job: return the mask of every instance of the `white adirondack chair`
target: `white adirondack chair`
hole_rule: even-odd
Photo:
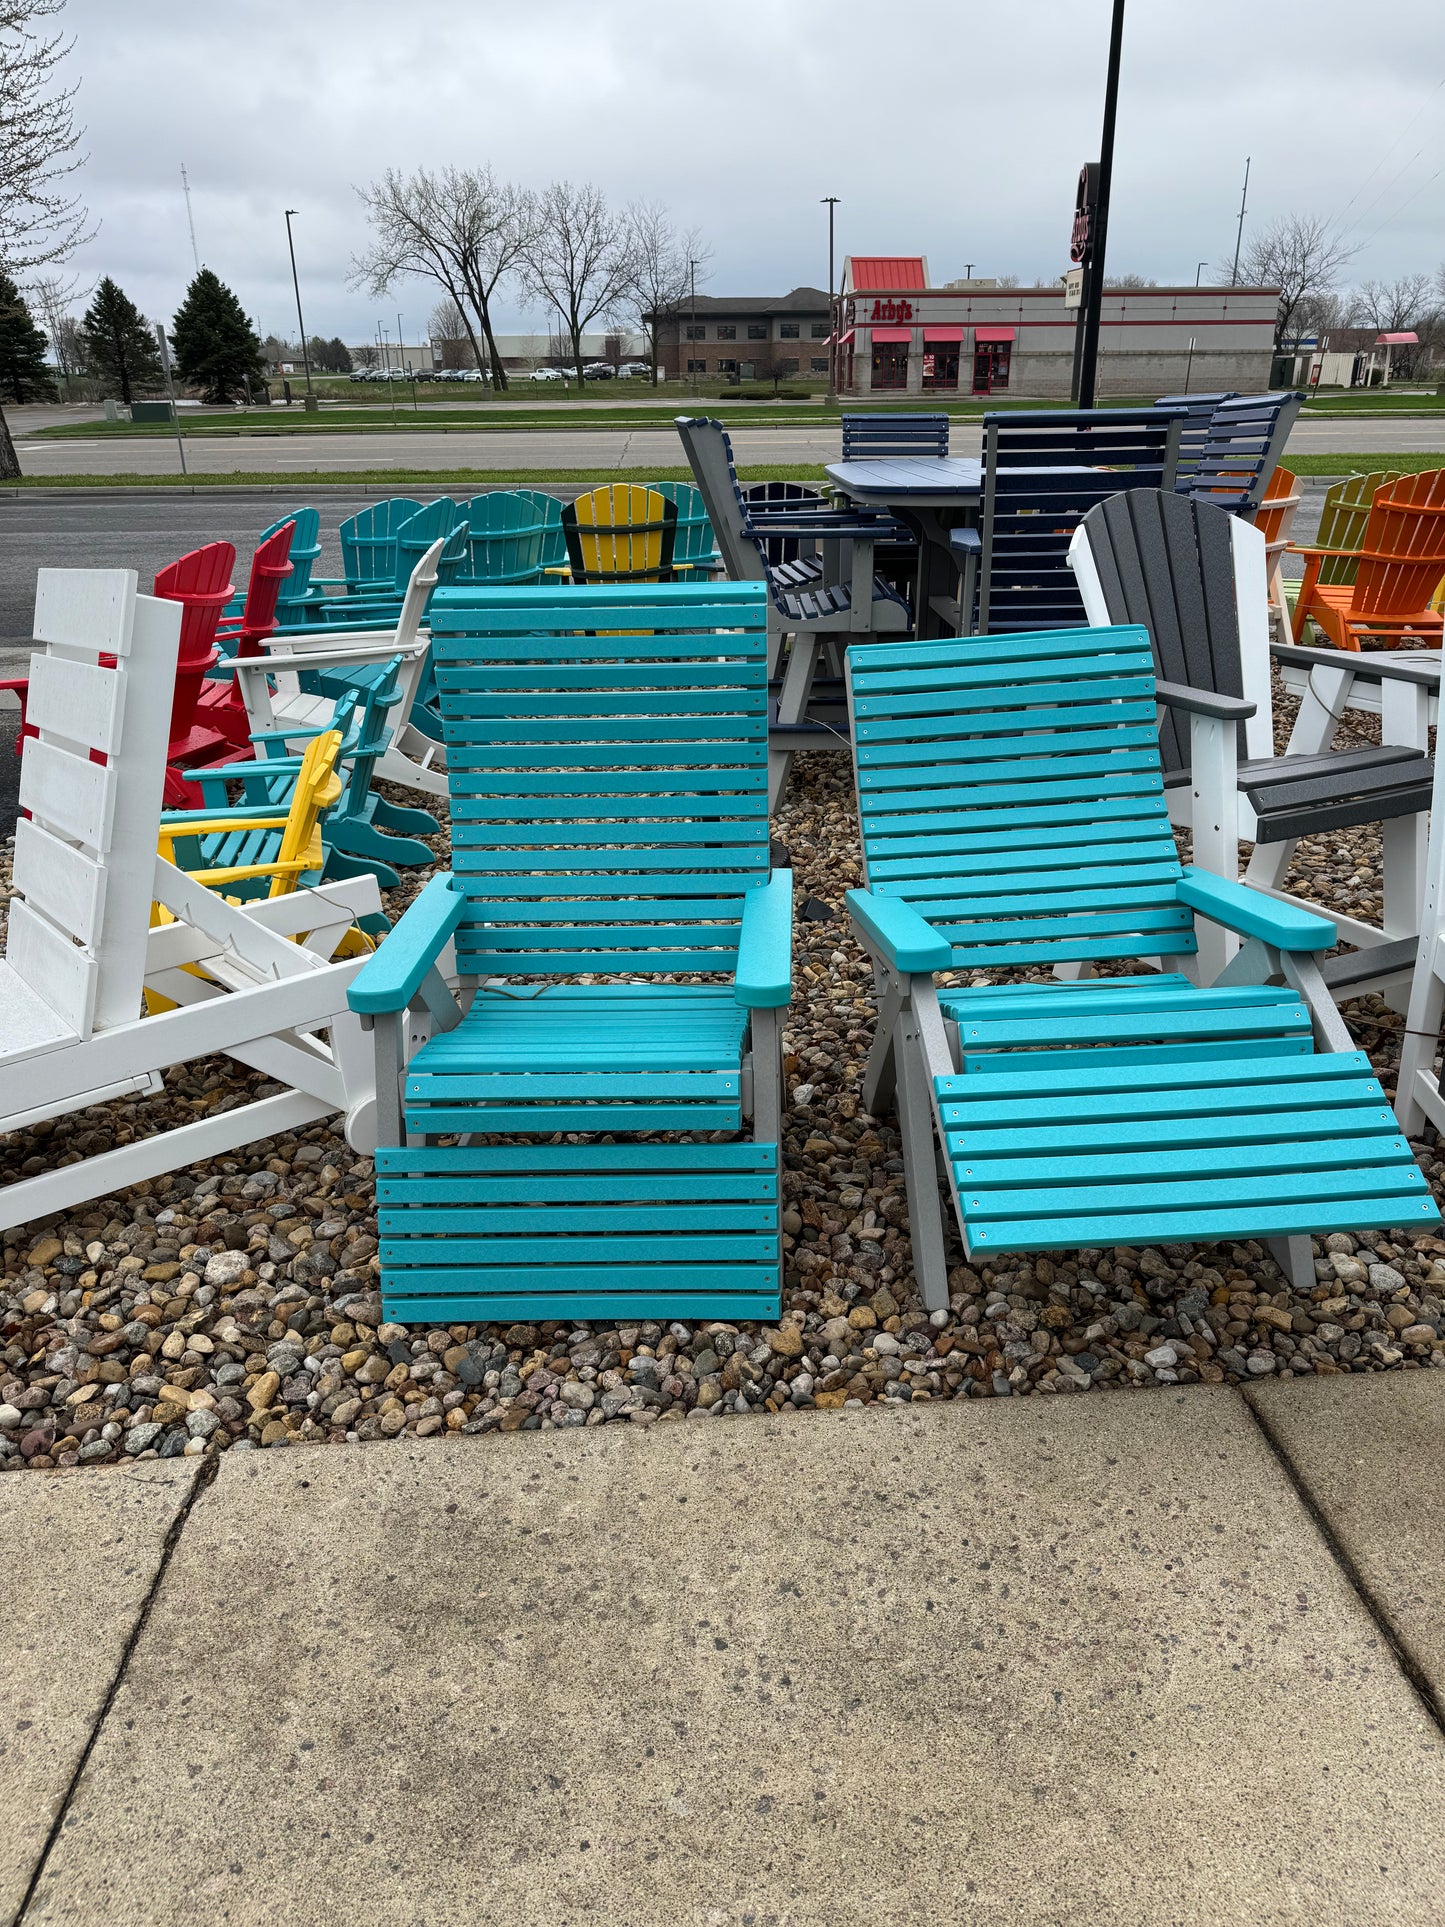
[[[1441,1032],[1445,1016],[1445,755],[1436,755],[1418,942],[1414,957],[1397,1081],[1396,1108],[1402,1131],[1409,1137],[1418,1136],[1426,1120],[1445,1134],[1445,1093],[1442,1089]]]
[[[447,797],[444,751],[409,724],[431,640],[422,623],[429,596],[437,581],[437,565],[446,540],[442,537],[427,550],[413,570],[395,628],[345,632],[285,633],[266,639],[256,657],[238,658],[222,666],[235,671],[252,732],[292,725],[308,730],[330,724],[335,700],[328,694],[303,692],[298,675],[301,670],[362,669],[402,656],[397,699],[386,715],[391,741],[375,766],[374,775],[432,796]]]
[[[0,1229],[19,1224],[342,1110],[353,1147],[369,1151],[375,1144],[375,1101],[369,1042],[347,1010],[347,988],[363,959],[330,960],[355,915],[381,907],[375,881],[365,877],[241,907],[229,903],[156,854],[181,609],[173,602],[140,595],[133,571],[40,570],[33,630],[46,652],[32,657],[27,718],[40,732],[25,749],[6,950],[0,965],[0,1134],[115,1098],[159,1092],[166,1066],[222,1052],[289,1087],[279,1093],[0,1189]],[[176,1008],[143,1016],[146,988],[171,998]],[[151,902],[162,902],[178,921],[151,929]]]

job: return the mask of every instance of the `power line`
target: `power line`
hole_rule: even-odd
[[[1361,242],[1361,248],[1367,247],[1374,238],[1387,226],[1404,212],[1422,192],[1445,172],[1444,165],[1418,185],[1416,189]]]
[[[1442,77],[1411,118],[1382,150],[1375,164],[1357,184],[1354,192],[1336,217],[1336,222],[1343,222],[1345,216],[1397,146],[1409,135],[1416,123],[1431,105],[1435,95],[1445,84],[1445,77]]]

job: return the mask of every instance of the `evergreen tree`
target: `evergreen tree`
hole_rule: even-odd
[[[183,381],[203,389],[206,401],[223,402],[235,393],[244,393],[248,380],[261,380],[264,373],[260,342],[234,294],[209,268],[198,271],[173,322],[172,338],[178,371]]]
[[[15,282],[0,270],[0,388],[6,399],[17,403],[54,397],[52,370],[45,363],[46,337],[36,324]]]
[[[351,355],[345,343],[338,337],[333,337],[328,344],[329,366],[332,372],[349,374],[353,367]]]
[[[134,399],[134,390],[162,383],[162,369],[154,332],[139,310],[110,277],[102,280],[80,326],[87,371],[104,382],[118,387],[120,400],[127,405]]]

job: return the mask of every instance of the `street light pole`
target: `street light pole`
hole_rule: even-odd
[[[835,209],[840,197],[829,195],[820,201],[828,207],[829,247],[829,305],[830,327],[827,404],[831,406],[837,403],[837,386],[836,377],[838,338],[840,323],[840,305],[835,294],[835,258],[834,231]]]
[[[287,208],[285,215],[288,238],[288,249],[290,257],[307,392],[306,409],[313,412],[317,407],[309,360],[309,354],[299,291],[299,285],[291,223],[292,217],[300,211]]]
[[[1196,277],[1196,287],[1200,287],[1200,280],[1203,266],[1207,264],[1207,260],[1197,262]]]
[[[1079,374],[1078,407],[1091,410],[1095,403],[1096,372],[1105,261],[1125,0],[1113,0],[1113,5],[1099,165],[1096,203],[1090,239],[1090,255],[1085,277]]]

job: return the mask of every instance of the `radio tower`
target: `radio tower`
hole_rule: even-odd
[[[181,164],[180,170],[187,211],[188,227],[196,272],[199,273],[199,259],[194,226],[188,180],[185,165]]]

